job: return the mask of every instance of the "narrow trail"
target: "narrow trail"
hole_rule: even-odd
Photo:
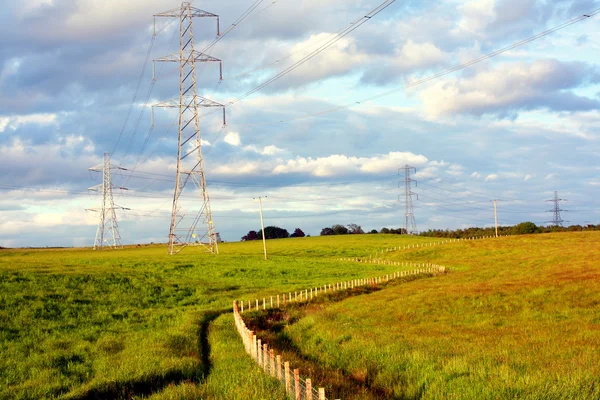
[[[231,313],[230,308],[225,309],[205,311],[198,323],[198,338],[197,342],[198,362],[197,368],[190,370],[172,370],[166,371],[162,374],[158,374],[146,376],[142,379],[103,383],[102,388],[91,388],[83,394],[78,396],[67,396],[67,398],[77,400],[129,399],[148,396],[163,391],[166,387],[186,382],[194,382],[200,384],[205,381],[212,369],[211,354],[211,348],[208,337],[209,329],[212,322],[222,314]]]

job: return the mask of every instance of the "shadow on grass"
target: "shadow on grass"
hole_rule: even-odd
[[[303,374],[310,377],[315,382],[319,382],[333,398],[414,400],[423,397],[424,389],[413,396],[409,396],[394,394],[392,389],[379,387],[373,384],[378,372],[376,365],[369,365],[364,369],[350,372],[324,366],[319,359],[305,355],[285,333],[284,328],[295,323],[305,316],[332,303],[338,302],[351,297],[368,294],[379,291],[386,287],[415,280],[429,276],[431,274],[421,274],[375,285],[364,286],[328,293],[313,299],[307,303],[293,304],[283,309],[277,308],[245,314],[244,319],[248,328],[252,330],[263,340],[276,350],[296,368],[300,369]]]
[[[176,385],[185,382],[202,383],[210,373],[212,368],[212,364],[210,360],[210,347],[208,336],[210,325],[216,318],[225,313],[230,313],[232,309],[225,309],[208,311],[203,314],[199,322],[197,343],[199,358],[197,367],[186,370],[181,369],[166,371],[165,373],[146,376],[134,380],[103,383],[100,387],[91,388],[83,394],[76,396],[66,396],[71,399],[84,400],[117,399],[130,399],[135,397],[146,396],[159,392],[170,385]]]

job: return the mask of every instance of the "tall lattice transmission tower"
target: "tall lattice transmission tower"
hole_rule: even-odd
[[[405,164],[404,168],[399,168],[398,174],[402,175],[401,171],[403,170],[404,180],[404,187],[405,191],[404,196],[404,213],[403,228],[407,234],[418,234],[412,201],[413,195],[416,195],[418,199],[418,194],[412,191],[413,182],[417,187],[417,181],[409,177],[412,169],[416,174],[416,168]],[[403,182],[399,182],[399,188],[402,183]],[[399,202],[402,195],[399,195]]]
[[[558,193],[556,190],[554,193],[554,198],[549,200],[546,200],[546,202],[553,202],[554,206],[553,205],[553,209],[546,211],[553,213],[553,221],[547,221],[551,223],[555,226],[563,226],[563,222],[567,222],[562,219],[561,214],[562,211],[569,211],[560,208],[560,202],[563,201],[567,201],[567,199],[563,199],[559,198]]]
[[[117,221],[116,213],[115,209],[128,209],[120,206],[115,206],[113,199],[113,194],[112,189],[116,187],[112,184],[111,175],[111,170],[121,168],[110,164],[110,153],[104,153],[104,163],[97,166],[89,168],[89,171],[102,172],[103,178],[100,184],[90,188],[88,190],[102,193],[102,201],[100,209],[87,209],[90,211],[100,212],[99,221],[93,248],[94,250],[98,249],[102,250],[104,247],[115,248],[122,248],[122,244]]]
[[[195,50],[193,22],[194,18],[216,18],[217,36],[219,36],[219,20],[217,15],[192,7],[190,2],[183,2],[179,8],[154,15],[157,17],[179,18],[179,29],[180,45],[177,53],[160,58],[154,61],[179,63],[179,99],[158,103],[154,107],[178,108],[178,143],[175,186],[173,200],[168,242],[169,254],[177,253],[190,244],[203,245],[209,252],[218,254],[218,244],[212,216],[204,169],[199,109],[205,107],[223,107],[223,124],[225,125],[225,109],[223,105],[197,95],[196,62],[217,62],[221,65],[221,60]],[[190,178],[201,193],[200,210],[191,217],[184,212],[180,197]]]

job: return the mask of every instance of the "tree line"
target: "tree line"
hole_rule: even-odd
[[[268,226],[264,228],[265,235],[265,239],[276,239],[294,237],[306,237],[305,233],[299,228],[296,228],[292,234],[291,234],[285,229],[275,226]],[[262,240],[262,230],[260,229],[256,231],[252,230],[245,235],[240,239],[243,241]]]
[[[588,225],[572,225],[567,227],[555,226],[538,226],[532,222],[523,222],[513,226],[498,226],[498,234],[502,236],[507,235],[516,235],[541,233],[562,232],[577,231],[600,230],[600,225],[586,224]],[[489,227],[484,228],[478,227],[471,227],[469,228],[452,230],[432,229],[420,233],[419,236],[450,238],[462,238],[488,236],[495,236],[495,227]]]

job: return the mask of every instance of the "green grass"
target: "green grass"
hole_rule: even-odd
[[[241,350],[233,351],[235,341],[234,330],[226,322],[231,314],[218,315],[229,311],[232,300],[256,298],[348,279],[382,275],[392,267],[333,261],[334,257],[364,256],[378,249],[394,245],[434,241],[430,238],[415,238],[390,235],[362,235],[358,236],[292,239],[268,241],[269,261],[262,260],[262,243],[231,243],[220,245],[221,255],[213,257],[197,248],[188,248],[178,255],[170,257],[161,245],[115,251],[93,251],[88,249],[38,250],[0,250],[0,397],[9,399],[138,397],[159,396],[166,398],[278,398],[281,394],[277,386],[250,367]],[[239,359],[237,364],[231,362],[234,352]]]
[[[523,398],[532,399],[600,399],[600,262],[600,233],[569,233],[502,238],[493,240],[463,242],[385,254],[384,258],[395,261],[430,262],[450,266],[451,274],[388,287],[380,291],[316,308],[281,333],[302,356],[323,368],[342,371],[346,378],[389,391],[388,398],[410,399],[414,398],[493,399]],[[362,398],[377,398],[366,393]]]

